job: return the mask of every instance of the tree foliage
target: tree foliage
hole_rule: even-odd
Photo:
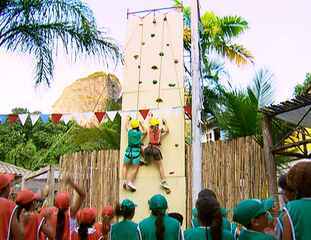
[[[301,84],[297,84],[295,87],[294,91],[294,95],[297,96],[301,95],[306,94],[309,89],[311,86],[311,72],[307,72],[309,73],[306,73],[305,79],[303,83]]]
[[[105,61],[112,60],[116,62],[120,59],[120,50],[116,43],[103,31],[98,28],[96,24],[96,20],[91,9],[84,3],[80,0],[1,0],[0,9],[0,47],[8,51],[19,52],[32,55],[35,60],[35,80],[36,84],[45,83],[50,84],[53,77],[54,67],[54,59],[57,53],[57,48],[62,47],[67,55],[68,53],[75,58],[82,55],[89,56],[96,56]]]

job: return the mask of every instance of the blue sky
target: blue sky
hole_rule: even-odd
[[[311,4],[308,0],[293,1],[289,0],[234,0],[210,0],[206,1],[200,0],[202,11],[211,10],[220,15],[241,15],[249,22],[250,29],[238,40],[252,52],[256,59],[256,66],[245,66],[241,68],[228,64],[231,81],[237,86],[244,86],[248,84],[254,73],[255,68],[267,67],[275,74],[275,101],[280,101],[291,97],[295,85],[299,82],[303,82],[305,73],[311,70],[311,45],[311,28],[309,24],[311,19],[309,11]],[[8,113],[15,106],[27,107],[32,110],[39,110],[43,112],[49,112],[53,103],[61,93],[62,89],[78,78],[85,76],[95,71],[104,70],[102,66],[94,60],[86,59],[80,59],[76,62],[71,61],[60,52],[56,61],[54,81],[51,87],[42,86],[35,88],[33,80],[33,63],[31,57],[17,54],[9,54],[0,50],[1,87],[0,92],[1,97],[0,106],[0,113]],[[112,1],[94,0],[87,1],[93,10],[98,20],[98,25],[107,28],[110,35],[116,39],[122,45],[125,39],[126,25],[126,9],[137,10],[161,7],[171,5],[169,0],[116,0]],[[122,80],[122,68],[116,69],[116,73]]]

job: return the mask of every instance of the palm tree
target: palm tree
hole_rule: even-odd
[[[53,77],[54,65],[54,58],[57,52],[58,47],[62,47],[66,53],[71,55],[76,59],[79,55],[97,56],[106,63],[108,59],[112,60],[116,63],[120,58],[120,50],[116,43],[97,27],[95,18],[91,9],[79,0],[0,0],[0,47],[8,51],[20,52],[32,55],[35,59],[35,80],[36,84],[45,83],[50,84]]]

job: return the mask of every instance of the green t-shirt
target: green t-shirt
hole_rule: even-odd
[[[288,212],[291,221],[294,227],[293,240],[304,240],[311,239],[311,223],[310,225],[311,217],[311,198],[303,198],[305,199],[296,200],[288,202],[286,208],[285,207],[286,212]]]
[[[180,225],[180,223],[176,220],[166,215],[163,218],[164,228],[165,226],[164,239],[167,240],[182,240],[182,233]],[[157,240],[156,237],[156,229],[155,225],[156,217],[152,215],[151,216],[141,221],[138,226],[139,235],[141,240]]]
[[[140,146],[142,142],[141,140],[142,136],[142,132],[140,130],[130,129],[128,132],[128,144],[129,146],[133,146],[140,147]]]
[[[110,240],[125,240],[123,239],[132,240],[138,240],[139,238],[137,227],[138,225],[132,221],[128,220],[124,220],[120,222],[112,225],[110,235]]]
[[[184,235],[184,239],[187,240],[206,240],[206,232],[207,230],[208,238],[210,240],[212,240],[212,237],[209,228],[206,229],[205,227],[195,227],[197,228],[192,228],[185,231]],[[234,239],[232,235],[229,231],[225,230],[222,233],[222,240],[232,240]]]
[[[276,240],[276,238],[274,236],[260,232],[258,232],[246,229],[245,229],[241,230],[241,231],[238,239],[241,240]]]

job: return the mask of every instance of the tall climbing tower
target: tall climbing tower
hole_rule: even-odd
[[[184,129],[184,84],[183,51],[183,16],[181,8],[172,8],[168,9],[154,10],[132,13],[128,13],[128,29],[127,38],[125,46],[125,58],[124,73],[122,106],[123,116],[122,120],[120,166],[120,180],[122,180],[121,172],[124,154],[127,144],[127,132],[125,124],[127,114],[140,119],[146,128],[148,127],[148,121],[143,118],[138,110],[148,109],[152,115],[166,120],[170,131],[168,135],[161,141],[161,149],[163,157],[163,162],[168,184],[171,186],[172,190],[170,194],[166,194],[159,186],[160,180],[158,171],[154,165],[144,166],[140,167],[135,184],[138,190],[133,193],[125,191],[120,184],[120,200],[127,198],[133,199],[139,206],[136,211],[135,220],[138,221],[149,215],[148,200],[153,194],[160,193],[167,196],[169,204],[169,211],[179,212],[185,216],[186,208],[185,152]],[[149,143],[146,138],[145,144]]]

